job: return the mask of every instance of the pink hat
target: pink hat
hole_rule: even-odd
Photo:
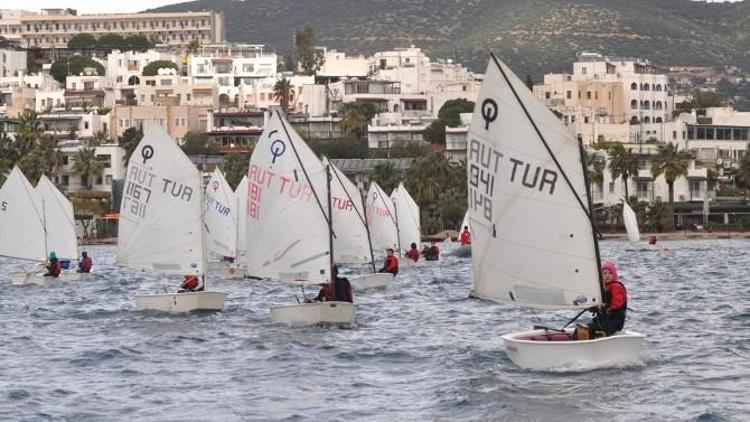
[[[617,269],[615,263],[610,261],[607,261],[603,263],[601,267],[602,271],[606,269],[610,271],[612,274],[612,281],[619,281],[619,277]]]

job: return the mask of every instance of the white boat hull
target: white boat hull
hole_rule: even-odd
[[[324,302],[304,303],[292,305],[277,306],[271,307],[271,322],[278,324],[283,324],[299,326],[323,324],[321,325],[337,325],[350,326],[355,323],[357,305],[347,302]]]
[[[360,291],[378,289],[387,289],[391,287],[394,276],[390,273],[377,273],[353,279],[350,282],[355,291]]]
[[[553,340],[549,341],[531,340],[549,334],[555,334],[555,331],[546,331],[542,329],[508,334],[503,336],[504,345],[507,356],[518,366],[525,369],[548,370],[588,370],[607,367],[632,365],[640,362],[645,336],[639,333],[628,331],[621,331],[611,336],[589,340]],[[572,335],[574,329],[566,329],[566,334]]]
[[[202,292],[168,293],[146,294],[139,294],[135,296],[136,311],[151,310],[169,312],[187,312],[199,310],[223,310],[227,293],[210,291]]]
[[[43,276],[44,272],[30,273],[26,273],[15,273],[11,275],[11,283],[15,285],[28,285],[32,284],[44,286],[58,282],[87,280],[92,278],[93,274],[89,273],[63,272],[56,278]]]

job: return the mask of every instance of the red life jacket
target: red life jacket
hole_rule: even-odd
[[[54,277],[58,277],[61,273],[61,266],[59,261],[57,260],[53,260],[51,261],[50,262],[49,273]]]
[[[184,282],[182,283],[182,287],[183,289],[193,291],[198,287],[199,281],[198,277],[194,276],[191,276],[186,278]]]
[[[420,253],[417,249],[411,249],[406,253],[406,257],[411,259],[416,262],[419,259]]]
[[[92,265],[93,263],[91,257],[87,257],[82,260],[82,263],[81,272],[85,273],[89,273],[91,271]]]
[[[470,231],[466,230],[461,233],[460,240],[461,246],[471,244],[471,236]]]
[[[396,274],[398,271],[399,266],[398,261],[398,259],[394,256],[387,256],[385,259],[385,272]]]

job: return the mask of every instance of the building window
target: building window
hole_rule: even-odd
[[[586,99],[589,100],[591,99],[591,92],[589,91],[587,91],[586,95]]]
[[[662,123],[662,121],[663,121],[661,117],[656,117],[654,121],[656,123]]]
[[[551,95],[549,91],[548,91],[546,92],[545,93],[545,99],[550,99],[550,95]]]
[[[615,182],[613,181],[611,182],[609,182],[609,193],[614,193],[615,189]]]
[[[638,87],[637,83],[633,82],[631,85],[631,90],[637,90],[638,88]]]
[[[572,97],[572,91],[568,90],[567,92],[566,90],[566,97],[567,99],[571,99]]]
[[[651,120],[649,116],[645,116],[643,120],[644,124],[648,124],[652,121]]]
[[[676,140],[677,138],[677,131],[673,131],[673,140]]]
[[[638,104],[637,100],[632,100],[631,103],[631,109],[636,109],[638,108]]]
[[[586,75],[587,73],[587,69],[586,67],[582,67],[582,75]]]

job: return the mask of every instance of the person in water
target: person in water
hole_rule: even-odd
[[[460,235],[460,240],[461,246],[470,245],[471,243],[471,234],[468,226],[464,226],[464,229]]]
[[[619,277],[616,266],[613,262],[604,262],[601,269],[602,279],[605,284],[605,296],[603,306],[596,308],[594,317],[591,323],[588,324],[589,332],[593,333],[600,332],[604,332],[608,336],[623,329],[626,317],[627,303],[627,292]]]
[[[394,276],[398,274],[399,266],[398,258],[394,255],[395,251],[393,248],[387,248],[387,255],[385,258],[384,266],[378,272],[392,273]]]
[[[649,237],[648,244],[651,245],[656,245],[657,241],[657,237],[653,235]]]
[[[433,241],[430,247],[426,247],[422,252],[422,254],[427,261],[435,261],[439,260],[439,254],[440,252],[436,242]]]
[[[204,287],[202,282],[200,278],[196,275],[185,275],[184,280],[181,284],[178,293],[193,292],[203,291]]]
[[[50,251],[46,265],[47,272],[42,275],[45,277],[51,277],[56,278],[60,276],[61,270],[61,265],[54,251]]]
[[[417,248],[417,247],[416,243],[411,243],[411,245],[410,250],[404,255],[408,258],[414,261],[415,262],[417,262],[420,256],[420,252]]]
[[[306,303],[316,302],[314,301],[323,302],[336,301],[353,303],[353,289],[348,279],[343,277],[339,277],[338,272],[338,268],[335,264],[332,268],[332,281],[328,283],[323,284],[317,296],[313,299],[305,299]]]
[[[82,252],[82,257],[80,261],[78,263],[78,268],[76,272],[79,273],[90,273],[92,268],[93,263],[92,259],[88,255],[86,251]]]

